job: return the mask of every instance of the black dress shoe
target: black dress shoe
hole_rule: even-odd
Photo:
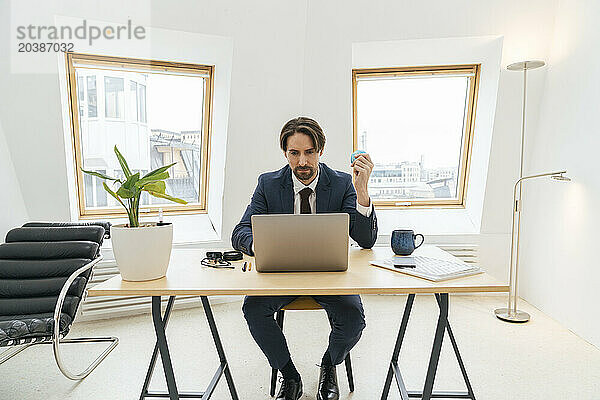
[[[337,381],[337,375],[335,366],[320,366],[320,372],[318,388],[317,400],[339,400],[339,389]]]
[[[299,400],[303,393],[302,390],[302,384],[301,379],[297,380],[291,379],[283,379],[279,392],[277,395],[276,400]]]

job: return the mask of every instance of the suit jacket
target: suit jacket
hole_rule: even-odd
[[[372,248],[377,238],[378,227],[374,208],[368,218],[356,211],[357,196],[352,181],[351,175],[327,167],[324,163],[320,163],[319,178],[315,189],[316,195],[316,213],[344,212],[349,214],[349,234],[362,248]],[[261,174],[258,179],[258,184],[247,208],[241,220],[234,229],[232,235],[232,244],[234,248],[252,256],[252,246],[253,240],[251,224],[251,216],[255,214],[294,214],[294,193],[290,166],[286,166],[277,171]]]

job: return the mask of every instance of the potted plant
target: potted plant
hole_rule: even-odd
[[[173,227],[171,223],[139,223],[139,213],[140,197],[143,191],[155,197],[161,198],[182,204],[188,204],[183,200],[165,194],[166,186],[164,180],[169,178],[168,169],[177,163],[169,164],[154,170],[141,177],[139,172],[133,174],[123,156],[115,144],[114,151],[125,176],[124,180],[93,171],[81,170],[85,173],[119,185],[115,191],[111,189],[107,183],[103,182],[104,189],[124,207],[128,215],[129,223],[111,226],[111,236],[114,255],[119,270],[123,279],[131,281],[142,281],[156,279],[165,276],[168,267],[172,245]]]

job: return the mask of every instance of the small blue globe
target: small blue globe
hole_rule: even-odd
[[[351,154],[351,163],[353,163],[358,155],[361,154],[366,154],[366,151],[361,150],[357,150]]]

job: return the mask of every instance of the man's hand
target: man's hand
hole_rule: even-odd
[[[351,165],[353,167],[354,181],[354,185],[357,195],[357,200],[359,204],[366,207],[370,206],[370,199],[368,193],[368,182],[374,165],[368,153],[362,153],[357,156],[355,160]]]

